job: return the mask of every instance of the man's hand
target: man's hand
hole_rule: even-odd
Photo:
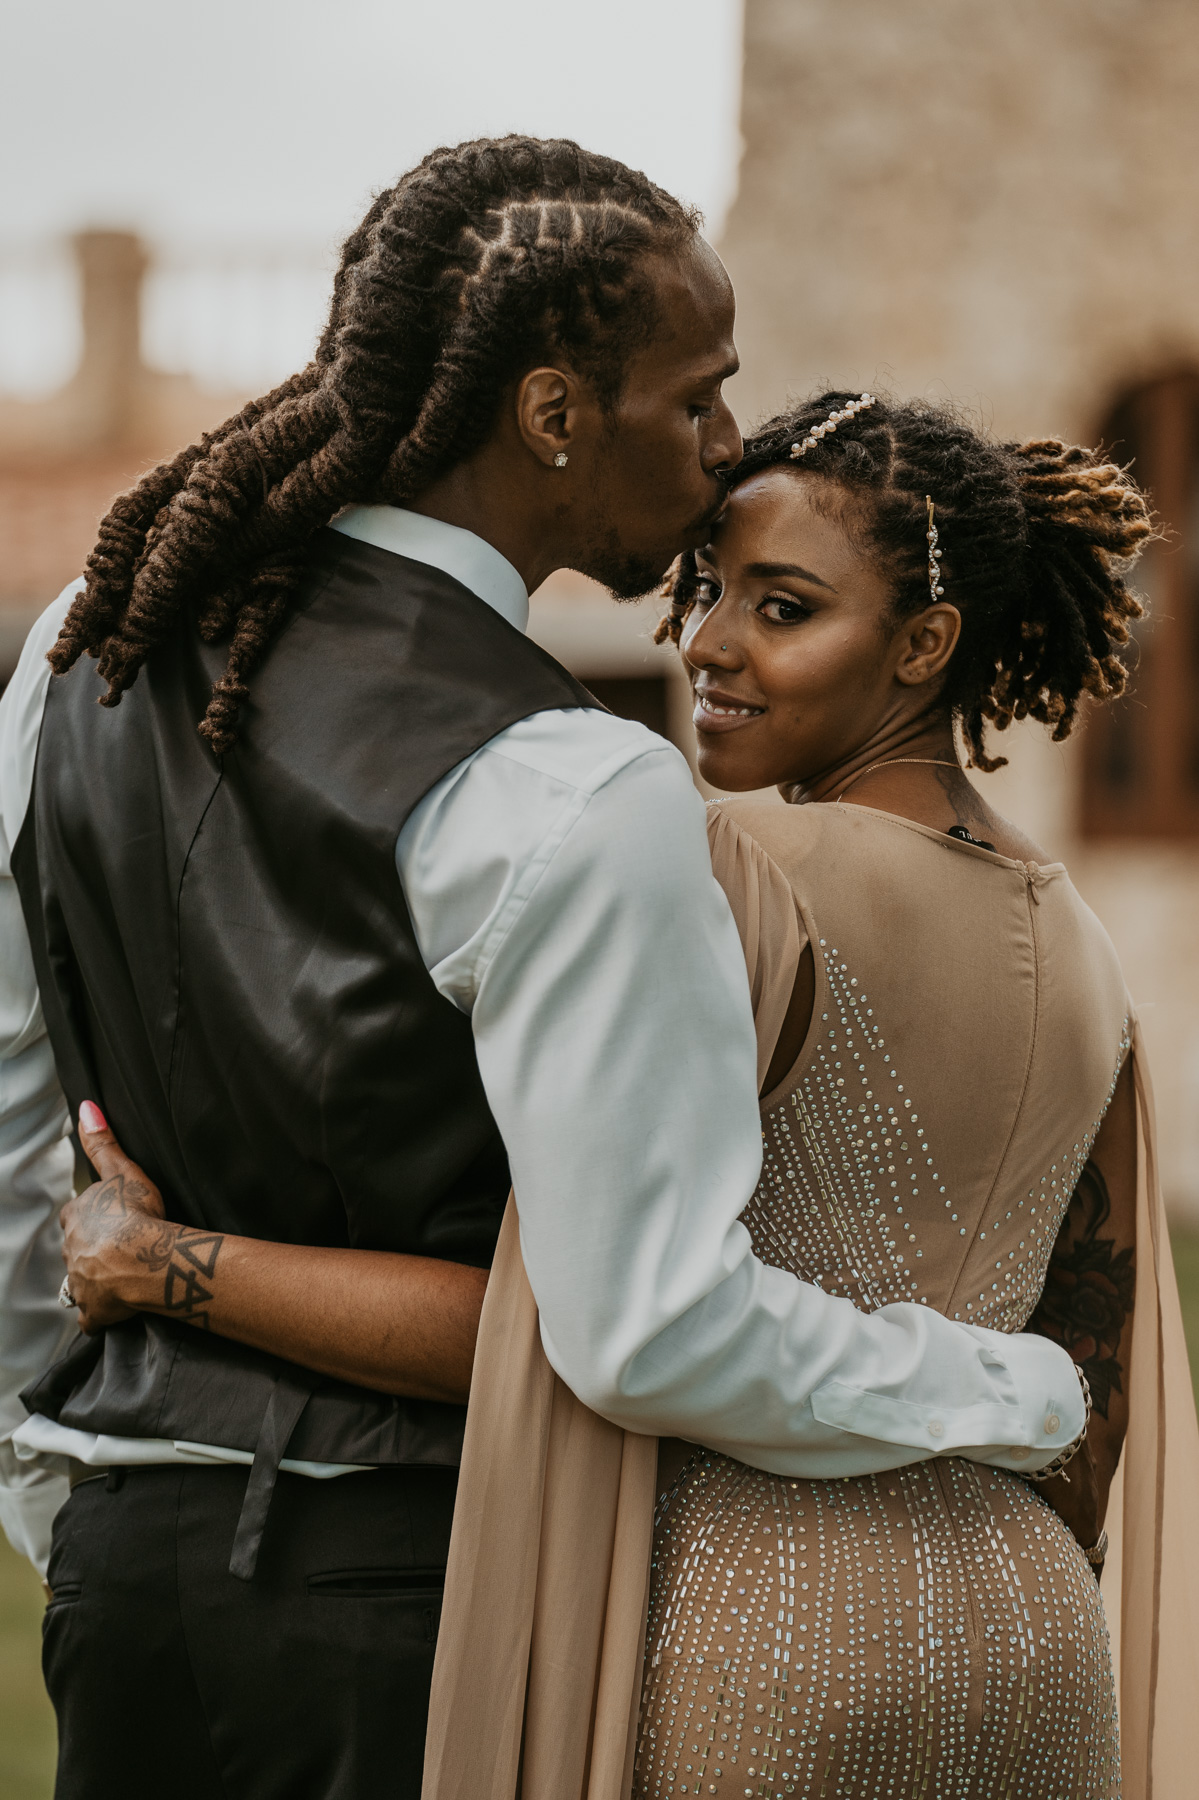
[[[123,1152],[98,1107],[84,1101],[79,1114],[79,1139],[100,1180],[67,1204],[61,1215],[68,1290],[78,1309],[80,1327],[91,1335],[129,1316],[138,1306],[132,1290],[149,1271],[165,1266],[178,1227],[165,1224],[163,1200],[157,1188]]]

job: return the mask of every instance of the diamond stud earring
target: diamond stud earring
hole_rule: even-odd
[[[563,468],[567,465],[568,459],[567,453],[563,452],[558,452],[554,458],[554,465],[558,468]]]

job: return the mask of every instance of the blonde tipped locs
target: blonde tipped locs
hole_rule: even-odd
[[[671,566],[663,583],[661,595],[668,608],[659,621],[653,633],[653,642],[658,645],[668,641],[678,645],[688,615],[694,601],[695,567],[693,557],[679,556]]]
[[[1053,438],[1003,445],[1014,469],[1026,522],[1024,604],[997,643],[996,676],[982,702],[982,713],[998,730],[1028,716],[1048,726],[1055,742],[1069,736],[1085,696],[1104,703],[1124,693],[1130,672],[1127,647],[1145,607],[1126,582],[1134,562],[1159,532],[1148,501],[1127,470],[1096,451]],[[975,759],[981,768],[1000,766],[984,757]]]
[[[834,408],[842,412],[855,396],[833,390],[769,421],[746,441],[743,460],[728,477],[730,488],[768,467],[787,466],[798,480],[818,480],[844,492],[846,521],[889,579],[895,620],[929,606],[929,504],[935,509],[943,597],[962,614],[962,631],[938,698],[960,727],[970,764],[986,772],[1004,766],[1005,758],[988,754],[984,735],[1026,717],[1046,724],[1056,741],[1069,735],[1085,698],[1108,701],[1123,693],[1129,674],[1128,647],[1143,605],[1126,583],[1132,564],[1157,531],[1148,502],[1127,471],[1094,451],[1052,439],[1000,444],[983,436],[949,408],[876,398],[871,407],[816,440],[799,465],[790,457],[793,442],[806,440]],[[695,596],[695,559],[683,556],[672,569],[663,595],[669,603],[656,639],[679,641]]]
[[[607,406],[617,397],[628,356],[652,334],[655,316],[647,257],[682,246],[698,233],[700,218],[636,171],[570,142],[513,136],[438,149],[378,197],[344,247],[327,324],[310,365],[147,476],[111,507],[49,661],[59,674],[89,653],[108,685],[102,703],[116,706],[153,650],[188,615],[207,642],[229,640],[227,667],[215,686],[199,729],[218,755],[231,749],[252,676],[284,618],[302,574],[311,537],[349,503],[372,501],[403,504],[486,440],[507,384],[543,355],[566,354]]]

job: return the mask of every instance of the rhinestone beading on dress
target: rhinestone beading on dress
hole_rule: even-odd
[[[703,1450],[685,1468],[658,1508],[642,1722],[634,1788],[636,1800],[705,1794],[740,1800],[796,1795],[805,1800],[991,1800],[1111,1800],[1120,1793],[1118,1729],[1105,1621],[1093,1573],[1073,1536],[1021,1478],[950,1456],[877,1477],[815,1482],[770,1475]],[[763,1177],[743,1216],[757,1255],[869,1310],[899,1300],[940,1306],[956,1317],[1000,1329],[1019,1330],[1035,1305],[1060,1223],[1115,1086],[1129,1042],[1125,1024],[1107,1097],[1092,1127],[1052,1157],[1043,1178],[1019,1195],[996,1188],[968,1210],[946,1177],[917,1095],[895,1063],[883,1020],[846,954],[818,939],[825,989],[798,1084],[765,1113]],[[957,1278],[945,1284],[945,1241],[952,1241]]]
[[[743,1216],[759,1257],[834,1292],[848,1295],[866,1311],[897,1300],[928,1302],[918,1266],[924,1255],[915,1226],[914,1207],[930,1194],[946,1194],[933,1148],[889,1050],[869,998],[836,949],[820,939],[828,996],[810,1066],[787,1103],[773,1107],[765,1116],[763,1177]]]
[[[637,1800],[706,1794],[737,1800],[796,1795],[865,1800],[982,1800],[983,1796],[1109,1800],[1119,1793],[1118,1738],[1105,1624],[1093,1573],[1063,1524],[1018,1477],[950,1458],[887,1475],[821,1483],[772,1477],[722,1457],[700,1451],[659,1505],[642,1729],[634,1789]]]
[[[1125,1020],[1109,1088],[1098,1116],[1082,1138],[1065,1147],[1037,1184],[996,1215],[976,1210],[969,1214],[948,1190],[916,1100],[895,1065],[869,997],[836,949],[820,939],[828,998],[808,1069],[791,1095],[768,1111],[763,1119],[763,1173],[743,1216],[758,1257],[853,1301],[865,1311],[896,1301],[930,1302],[923,1264],[929,1224],[962,1240],[964,1269],[973,1246],[1012,1239],[994,1263],[994,1277],[951,1310],[953,1317],[998,1330],[1022,1330],[1043,1288],[1050,1254],[1075,1185],[1093,1146],[1130,1044],[1129,1023]]]
[[[955,1318],[1005,1331],[1022,1331],[1043,1290],[1050,1257],[1077,1181],[1088,1159],[1110,1103],[1131,1042],[1130,1023],[1126,1017],[1111,1082],[1100,1113],[1080,1140],[1063,1149],[1038,1184],[998,1216],[983,1215],[976,1241],[995,1245],[1003,1235],[1010,1239],[1009,1222],[1015,1220],[1022,1236],[994,1262],[996,1278],[952,1313]]]

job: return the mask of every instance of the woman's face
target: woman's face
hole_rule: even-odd
[[[734,490],[708,549],[697,554],[700,593],[683,629],[681,647],[693,686],[700,772],[714,787],[733,792],[791,783],[805,786],[928,709],[930,679],[943,669],[957,636],[957,613],[943,604],[897,625],[889,621],[890,585],[853,540],[835,488],[777,467],[750,478]]]

